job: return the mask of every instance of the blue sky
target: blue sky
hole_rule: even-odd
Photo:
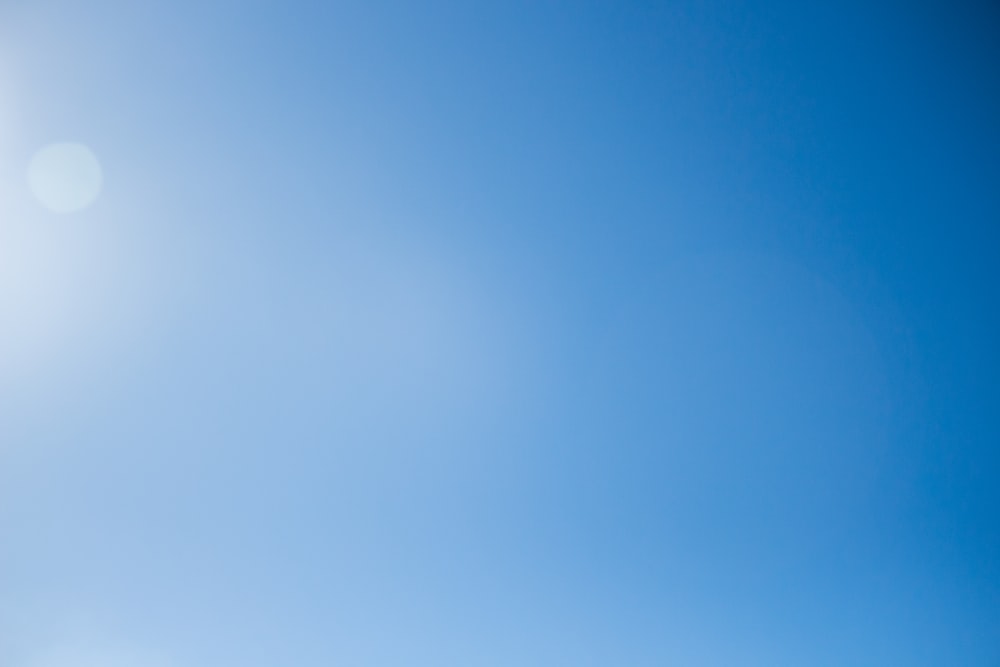
[[[176,2],[8,0],[0,6],[0,663],[17,667],[206,667],[220,665],[995,665],[1000,659],[1000,506],[998,454],[1000,146],[997,13],[988,3],[598,2]],[[32,193],[26,174],[41,149],[58,142],[82,143],[96,155],[104,178],[96,202],[77,213],[52,213]]]

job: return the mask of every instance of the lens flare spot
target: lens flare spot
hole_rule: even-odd
[[[94,203],[100,194],[103,181],[103,174],[99,161],[90,149],[82,144],[72,143],[56,143],[45,147],[36,153],[28,167],[28,182],[32,193],[43,206],[53,212],[60,213],[69,213],[82,210]]]

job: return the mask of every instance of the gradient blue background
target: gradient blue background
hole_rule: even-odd
[[[15,667],[215,667],[221,665],[971,665],[1000,665],[1000,314],[997,225],[1000,221],[1000,15],[989,2],[840,2],[311,2],[5,0],[0,6],[0,665]],[[52,141],[84,141],[102,161],[106,186],[96,206],[73,216],[53,216],[32,200],[23,175],[33,153]]]

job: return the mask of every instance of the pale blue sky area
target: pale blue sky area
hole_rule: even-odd
[[[987,2],[556,2],[309,2],[8,0],[0,5],[0,665],[15,667],[163,667],[384,665],[993,666],[1000,664],[1000,315],[997,226],[1000,221],[1000,14]],[[57,214],[36,187],[39,150],[60,141],[87,145],[100,164],[101,189],[92,206]]]

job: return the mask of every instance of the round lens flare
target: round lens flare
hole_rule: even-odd
[[[101,192],[103,176],[99,162],[91,150],[82,144],[72,143],[56,143],[45,147],[35,154],[28,167],[28,182],[32,193],[45,208],[57,213],[70,213],[85,209],[95,201]]]

